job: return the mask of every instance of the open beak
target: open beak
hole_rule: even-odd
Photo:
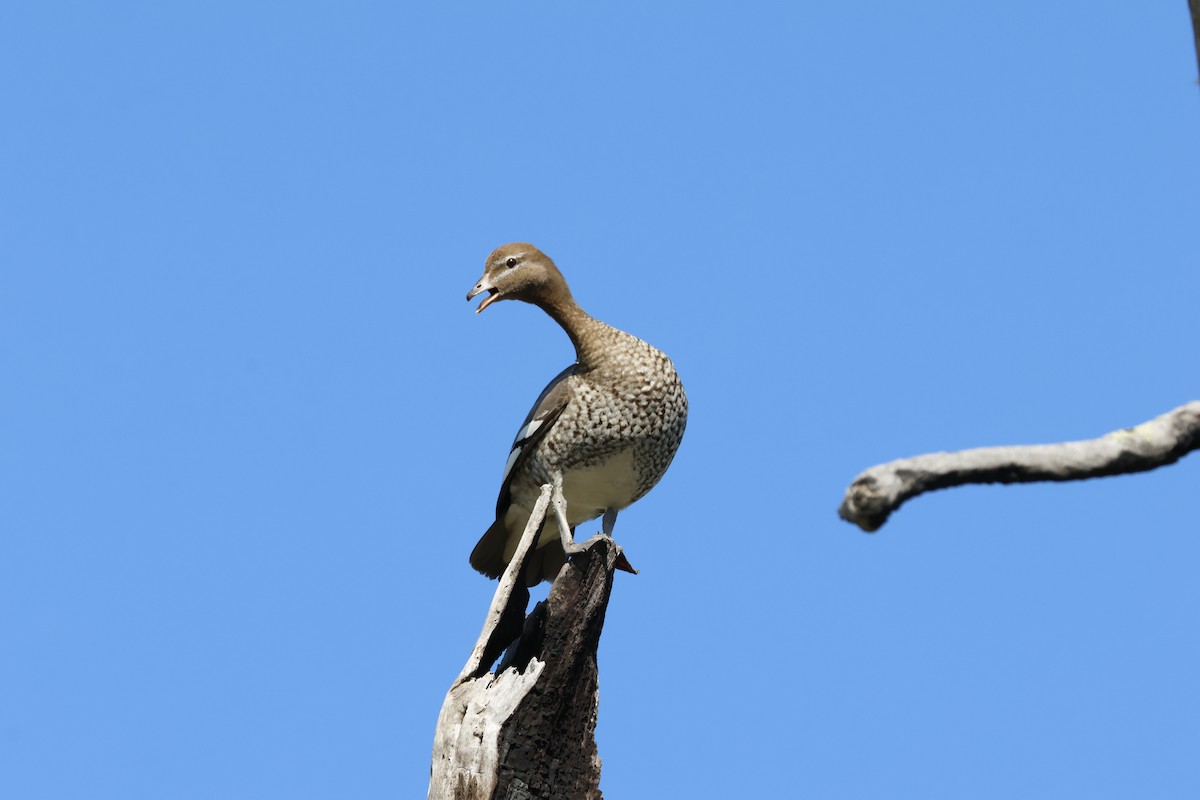
[[[481,312],[489,305],[500,298],[499,290],[492,284],[489,278],[485,274],[471,291],[467,293],[466,298],[469,301],[480,294],[487,292],[488,294],[476,309],[477,314]]]

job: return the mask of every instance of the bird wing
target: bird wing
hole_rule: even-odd
[[[570,394],[568,380],[577,366],[573,364],[558,374],[542,391],[515,437],[504,470],[501,488],[497,502],[497,518],[502,520],[511,500],[511,481],[519,466],[526,460],[537,444],[550,430],[568,403]]]

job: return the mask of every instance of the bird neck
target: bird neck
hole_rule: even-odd
[[[579,365],[585,371],[595,368],[602,360],[604,349],[597,336],[599,330],[608,326],[589,315],[567,294],[537,304],[566,332],[575,348]]]

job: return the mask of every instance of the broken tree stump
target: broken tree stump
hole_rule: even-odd
[[[446,695],[436,726],[428,799],[433,800],[522,800],[526,798],[599,799],[600,758],[593,738],[598,712],[598,672],[596,655],[620,549],[605,537],[562,567],[546,599],[525,616],[529,593],[522,579],[523,567],[546,512],[551,487],[545,486],[512,560],[499,583],[481,633],[464,668]],[[493,672],[491,665],[503,651],[503,658]]]

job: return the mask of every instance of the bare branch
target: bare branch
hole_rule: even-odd
[[[530,594],[522,577],[525,562],[547,511],[552,489],[547,483],[536,502],[515,552],[505,571],[501,576],[483,627],[470,656],[455,684],[485,674],[495,660],[520,633]]]
[[[1200,446],[1200,401],[1192,401],[1137,427],[1119,430],[1092,440],[1043,445],[991,447],[927,454],[875,466],[860,474],[848,487],[838,515],[868,532],[876,531],[902,503],[925,492],[968,484],[1067,481],[1147,471],[1173,463]]]

